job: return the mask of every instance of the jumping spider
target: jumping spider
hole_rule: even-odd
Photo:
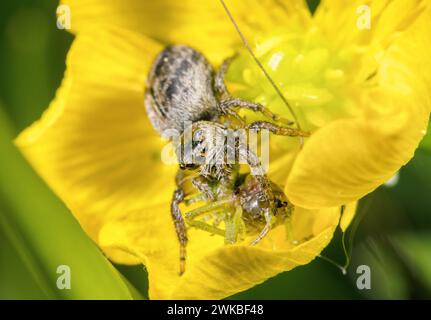
[[[291,208],[285,196],[266,176],[257,156],[245,146],[239,143],[229,146],[234,150],[225,150],[230,147],[224,144],[210,151],[205,149],[201,136],[224,139],[233,125],[225,119],[230,118],[237,122],[241,128],[259,130],[265,129],[274,134],[280,135],[305,137],[309,134],[298,129],[280,126],[269,121],[257,121],[247,125],[243,119],[235,110],[242,107],[262,114],[273,121],[289,125],[293,123],[281,118],[260,104],[233,98],[228,92],[224,82],[224,77],[231,59],[226,60],[215,75],[212,67],[203,55],[191,47],[183,45],[174,45],[166,48],[158,55],[149,73],[145,99],[146,111],[153,126],[161,135],[166,130],[176,129],[185,141],[183,145],[192,144],[188,151],[177,150],[180,169],[176,179],[177,185],[171,204],[171,212],[180,245],[180,275],[185,271],[186,247],[187,242],[186,221],[191,226],[225,236],[226,242],[236,242],[244,221],[248,224],[263,222],[263,226],[252,245],[257,244],[267,233],[273,224],[277,212],[284,208]],[[208,203],[201,208],[187,213],[184,218],[179,208],[180,203],[191,201],[184,187],[184,177],[187,170],[195,173],[191,177],[192,186],[199,192],[194,196]],[[193,219],[199,216],[216,209],[226,209],[227,207],[238,208],[243,212],[228,211],[230,217],[221,215],[225,220],[226,230],[219,229],[217,225],[220,219],[215,219],[214,225]],[[245,157],[253,175],[240,175],[238,164],[229,164],[224,161],[207,161],[231,151],[236,155]],[[192,123],[192,134],[194,141],[188,141],[184,134],[184,123]],[[203,155],[207,160],[202,162],[186,163],[184,159],[193,159]],[[239,213],[242,217],[235,223],[228,223]]]

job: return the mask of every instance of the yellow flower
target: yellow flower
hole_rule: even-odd
[[[299,244],[286,241],[285,228],[277,227],[256,247],[240,244],[225,246],[222,239],[190,228],[187,268],[183,276],[178,276],[179,247],[169,212],[169,203],[173,192],[176,167],[162,164],[159,154],[163,143],[150,125],[145,113],[143,94],[149,66],[158,52],[168,43],[188,44],[202,51],[215,66],[236,51],[241,52],[228,75],[231,89],[235,94],[261,101],[286,116],[291,116],[279,101],[243,50],[239,39],[218,1],[71,0],[63,2],[71,7],[73,30],[77,35],[67,58],[67,71],[56,97],[41,120],[22,133],[17,140],[18,145],[38,172],[69,207],[86,231],[113,261],[130,264],[143,263],[149,271],[149,298],[222,298],[253,286],[276,274],[310,262],[325,248],[339,222],[341,205],[349,204],[340,225],[344,231],[353,216],[356,201],[382,184],[410,159],[425,131],[431,108],[431,62],[427,57],[430,48],[431,12],[425,1],[404,0],[356,1],[324,0],[313,17],[303,1],[226,1],[238,23],[298,113],[301,124],[314,132],[301,150],[292,139],[274,138],[270,177],[283,185],[289,198],[297,207],[292,218],[293,237]],[[371,11],[371,30],[359,28],[357,8],[365,2]]]

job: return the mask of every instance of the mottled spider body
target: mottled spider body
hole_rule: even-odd
[[[237,128],[259,130],[265,129],[275,134],[290,136],[309,136],[306,132],[264,121],[257,121],[247,125],[244,119],[238,115],[234,108],[243,108],[258,112],[274,121],[293,124],[281,118],[259,104],[234,98],[228,92],[224,83],[224,75],[231,59],[225,61],[216,74],[204,56],[193,48],[181,44],[168,47],[158,55],[149,74],[145,96],[146,109],[152,125],[163,136],[166,130],[174,130],[180,134],[183,145],[175,148],[181,169],[177,178],[177,188],[174,193],[171,205],[171,212],[180,244],[180,274],[184,272],[186,255],[185,251],[187,240],[186,223],[179,206],[190,195],[185,193],[182,170],[193,169],[192,184],[197,192],[196,196],[207,203],[199,211],[186,214],[187,223],[191,226],[220,234],[217,228],[213,229],[206,224],[199,223],[192,218],[227,203],[241,209],[235,214],[243,217],[234,221],[264,222],[264,226],[252,244],[258,243],[267,233],[271,226],[279,204],[284,202],[278,193],[274,197],[274,186],[266,176],[258,158],[248,147],[237,140],[233,143],[227,143],[226,138],[230,133],[234,122],[238,123]],[[228,163],[226,156],[230,153],[234,153],[234,159],[245,158],[253,175],[246,179],[239,185],[236,179],[238,175],[236,163]],[[240,227],[238,223],[229,223],[229,217],[226,217],[224,234],[228,243],[235,242]],[[208,148],[208,142],[218,141],[214,147]],[[186,125],[191,129],[191,136],[186,135]]]
[[[167,47],[157,58],[154,63],[148,79],[145,102],[147,113],[154,128],[161,134],[166,130],[172,129],[176,129],[179,133],[183,132],[184,124],[202,120],[212,121],[218,118],[219,112],[213,86],[213,69],[204,56],[189,46],[177,45]]]

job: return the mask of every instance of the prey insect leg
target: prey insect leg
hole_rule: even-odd
[[[241,207],[237,207],[234,212],[232,211],[230,212],[230,216],[229,218],[225,220],[226,229],[225,236],[225,244],[233,244],[237,242],[238,238],[239,238],[245,234],[245,225],[243,220],[242,219],[242,209]]]
[[[209,203],[203,206],[197,208],[190,211],[185,214],[187,220],[190,220],[195,218],[196,217],[214,210],[226,207],[233,203],[234,199],[223,199],[225,200],[220,200],[212,202]]]
[[[216,227],[218,227],[223,220],[225,220],[226,216],[226,213],[224,212],[219,212],[217,216],[213,222],[213,226]]]
[[[225,231],[219,228],[202,221],[188,220],[187,223],[190,227],[193,227],[201,230],[206,231],[212,234],[216,234],[221,236],[225,236]]]
[[[206,200],[206,196],[204,194],[200,193],[193,195],[186,198],[185,197],[184,203],[188,206],[198,202],[204,201]]]

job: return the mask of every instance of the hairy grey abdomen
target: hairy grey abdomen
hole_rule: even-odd
[[[213,89],[213,71],[211,66],[204,56],[192,48],[184,45],[176,45],[168,47],[158,55],[151,69],[148,80],[145,101],[147,112],[154,128],[161,133],[167,129],[175,129],[182,133],[185,123],[203,120],[213,121],[217,116],[217,103]]]

